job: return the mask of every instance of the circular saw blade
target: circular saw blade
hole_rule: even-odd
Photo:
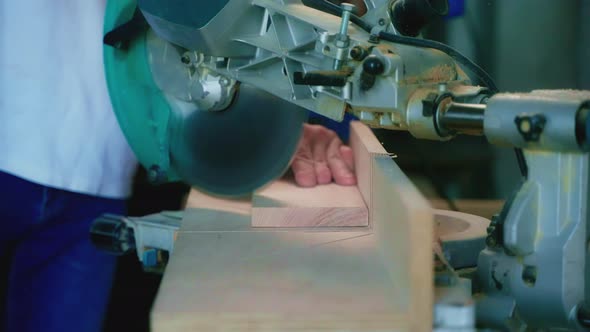
[[[183,180],[203,191],[222,196],[240,196],[249,194],[282,175],[287,169],[297,148],[303,126],[308,114],[306,110],[256,88],[242,84],[230,108],[223,111],[200,111],[186,106],[174,108],[169,129],[171,163]]]
[[[238,95],[229,109],[219,112],[196,110],[197,106],[182,98],[183,90],[176,91],[175,80],[168,77],[154,76],[154,73],[175,75],[179,74],[175,62],[163,57],[157,64],[167,68],[154,68],[155,58],[159,55],[154,50],[173,52],[177,48],[165,42],[157,43],[152,32],[148,30],[131,39],[126,47],[120,49],[109,46],[104,47],[105,69],[110,96],[117,119],[130,145],[141,164],[148,169],[156,169],[162,175],[156,181],[173,181],[182,180],[203,191],[222,196],[240,196],[248,194],[281,176],[288,167],[301,135],[303,122],[307,119],[307,111],[268,93],[242,84]],[[133,19],[137,6],[137,0],[108,1],[105,18],[105,34]],[[177,51],[175,60],[181,59]],[[181,67],[183,73],[187,68]]]

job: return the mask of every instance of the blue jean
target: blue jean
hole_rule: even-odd
[[[123,214],[125,210],[125,202],[121,200],[105,199],[42,186],[0,171],[0,255],[10,262],[7,271],[7,286],[4,313],[0,313],[3,326],[6,332],[49,331],[69,332],[100,331],[110,292],[115,264],[115,258],[95,249],[89,239],[89,231],[92,221],[103,213]]]

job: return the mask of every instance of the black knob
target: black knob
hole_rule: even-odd
[[[99,249],[115,255],[122,255],[134,250],[135,248],[135,242],[133,229],[129,227],[124,217],[109,215],[107,214],[100,217],[93,222],[90,232],[91,241],[95,247]]]
[[[530,115],[517,116],[514,121],[520,134],[521,134],[526,142],[535,142],[539,141],[541,135],[545,127],[547,121],[544,115],[540,114]]]
[[[385,66],[382,60],[376,56],[370,56],[364,61],[363,66],[363,71],[368,74],[375,76],[383,74],[385,70]]]
[[[390,10],[392,21],[397,31],[406,36],[417,36],[420,32],[422,28],[436,18],[447,15],[449,10],[448,0],[398,0],[393,3]]]

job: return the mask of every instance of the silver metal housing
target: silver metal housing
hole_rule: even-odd
[[[300,0],[232,0],[202,29],[187,29],[144,12],[155,32],[159,37],[193,52],[204,59],[197,70],[225,77],[231,81],[240,81],[265,91],[304,108],[338,121],[342,120],[345,112],[349,110],[370,126],[392,129],[409,130],[409,122],[428,121],[432,119],[418,119],[415,114],[408,114],[407,110],[417,90],[438,92],[442,83],[450,90],[462,91],[469,82],[468,78],[451,57],[437,50],[396,44],[384,41],[374,44],[369,42],[370,34],[351,23],[347,30],[349,43],[343,43],[337,39],[340,32],[341,18],[313,9],[302,4]],[[338,61],[352,72],[344,86],[314,86],[294,84],[295,72],[331,71]],[[386,71],[375,77],[374,85],[370,89],[362,90],[363,62],[351,58],[349,51],[356,46],[361,47],[384,63]],[[378,20],[388,16],[386,9],[390,1],[367,1],[367,19]],[[440,139],[439,135],[431,129],[411,131],[418,137]],[[382,30],[393,31],[390,22],[386,20]],[[160,85],[163,90],[169,89],[164,85]]]

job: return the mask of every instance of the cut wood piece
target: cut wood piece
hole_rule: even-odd
[[[230,212],[240,214],[249,215],[251,211],[251,196],[236,199],[222,198],[206,194],[195,189],[192,189],[188,197],[185,208],[188,209],[194,209],[198,208],[205,209],[213,209],[220,211]]]
[[[351,127],[350,144],[354,154],[358,186],[369,210],[369,223],[378,238],[377,243],[385,265],[395,283],[399,286],[397,296],[408,311],[409,331],[427,331],[432,329],[433,283],[433,264],[432,260],[434,231],[434,222],[433,211],[426,200],[393,160],[374,135],[370,128],[360,122],[352,122]]]
[[[377,243],[384,262],[394,282],[400,286],[397,293],[398,299],[408,311],[409,331],[432,331],[432,313],[434,288],[433,281],[433,259],[434,218],[432,208],[418,190],[388,155],[373,155],[371,162],[372,166],[371,175],[371,225],[378,238]]]
[[[274,182],[266,188],[254,194],[252,204],[252,227],[313,227],[368,226],[368,211],[360,192],[356,186],[342,186],[335,184],[320,185],[313,188],[303,188],[296,185],[291,177]]]
[[[357,185],[360,192],[369,211],[369,224],[372,224],[372,189],[373,159],[377,156],[388,156],[387,152],[374,135],[370,128],[358,121],[353,121],[350,126],[350,147],[352,148],[354,157],[355,172],[357,179]]]

